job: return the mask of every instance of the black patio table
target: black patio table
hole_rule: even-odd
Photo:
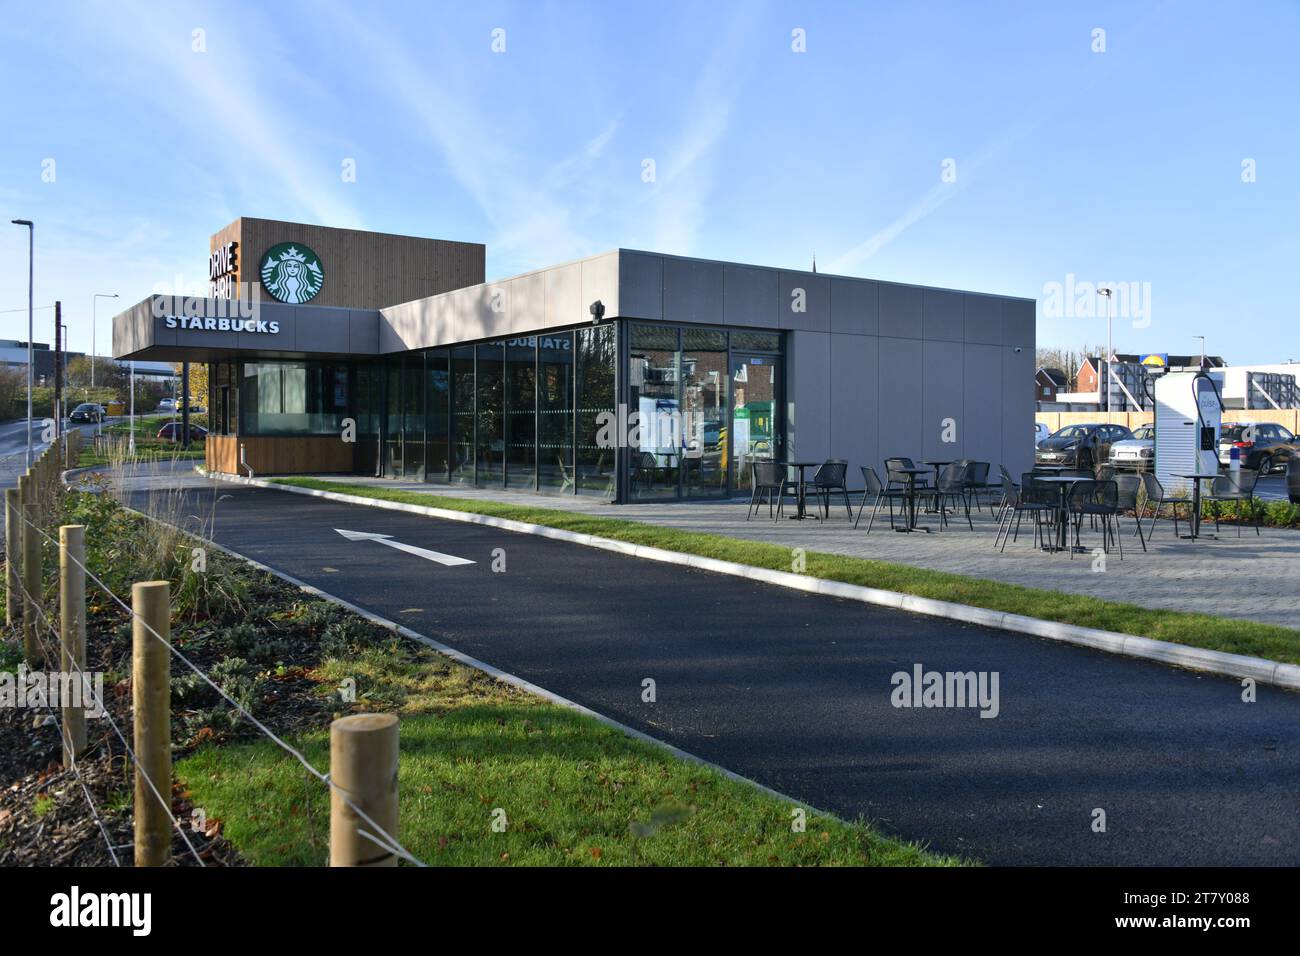
[[[1202,535],[1200,531],[1201,519],[1201,481],[1208,480],[1213,480],[1219,477],[1219,473],[1192,473],[1175,475],[1178,477],[1192,481],[1192,499],[1190,520],[1191,534],[1181,535],[1182,539],[1195,540],[1201,537],[1209,537],[1217,539],[1218,535],[1210,534]]]
[[[1051,475],[1033,479],[1037,482],[1048,483],[1058,485],[1060,490],[1060,502],[1058,506],[1057,535],[1057,544],[1053,547],[1044,547],[1043,550],[1051,552],[1063,551],[1068,549],[1068,507],[1067,500],[1070,487],[1076,482],[1094,480],[1086,477],[1074,476]],[[1078,553],[1087,552],[1086,548],[1081,547],[1073,549]]]
[[[915,531],[930,532],[930,528],[923,526],[918,526],[916,522],[916,476],[927,474],[930,469],[913,467],[909,468],[905,467],[892,469],[895,473],[905,475],[907,479],[907,486],[905,490],[906,504],[906,512],[905,527],[893,529],[901,533],[910,533]]]
[[[808,516],[806,512],[806,478],[805,471],[807,467],[819,467],[823,462],[819,461],[786,461],[780,463],[787,468],[797,468],[799,472],[797,487],[797,514],[788,517],[792,520],[805,520]]]

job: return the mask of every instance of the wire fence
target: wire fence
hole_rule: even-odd
[[[326,773],[317,769],[300,750],[291,745],[245,707],[108,585],[102,577],[75,556],[37,522],[31,520],[21,505],[18,509],[6,508],[8,520],[15,518],[57,549],[61,557],[74,565],[153,640],[159,642],[175,660],[185,667],[270,742],[297,761],[309,776],[321,783],[370,829],[355,828],[357,835],[397,858],[419,867],[427,866],[398,841]],[[42,594],[33,594],[12,569],[17,555],[7,554],[11,567],[8,573],[9,584],[18,586],[25,608],[33,609],[32,629],[48,667],[58,660],[73,667],[84,692],[90,692],[95,709],[104,715],[147,788],[199,866],[207,866],[173,811],[170,798],[171,781],[156,781],[151,778],[123,730],[114,719],[107,702],[94,692],[91,678],[66,650],[57,624],[43,608]],[[69,762],[114,864],[121,865],[100,812],[83,777],[65,724],[61,730]],[[56,475],[52,487],[28,486],[38,501],[44,492],[49,498],[67,492]],[[54,510],[50,505],[42,514],[52,514]],[[48,483],[49,465],[43,471]]]

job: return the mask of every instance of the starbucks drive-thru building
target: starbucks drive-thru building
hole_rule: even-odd
[[[1033,406],[1025,396],[1034,372],[1034,300],[620,249],[488,283],[483,245],[242,218],[211,237],[209,299],[151,296],[113,319],[113,349],[118,359],[185,361],[209,365],[207,464],[227,473],[359,473],[450,484],[593,496],[619,502],[747,494],[752,461],[846,459],[853,484],[863,464],[880,470],[883,457],[986,460],[1018,473],[1032,465]]]

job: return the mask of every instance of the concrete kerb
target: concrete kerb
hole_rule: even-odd
[[[1300,666],[1075,625],[851,584],[629,543],[493,516],[383,500],[214,473],[208,476],[219,480],[353,504],[487,526],[503,530],[540,536],[656,561],[745,578],[783,587],[1013,632],[1227,677],[1244,678],[1292,690],[1300,690]]]

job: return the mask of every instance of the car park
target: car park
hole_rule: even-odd
[[[1250,423],[1223,423],[1220,433],[1218,448],[1220,465],[1225,467],[1230,466],[1233,447],[1239,451],[1240,467],[1257,471],[1262,475],[1286,469],[1292,459],[1300,458],[1300,442],[1294,434],[1282,425],[1268,422]]]
[[[69,417],[70,423],[95,423],[102,422],[107,416],[103,406],[95,403],[81,403],[74,408]]]
[[[1131,437],[1131,431],[1125,426],[1101,423],[1085,423],[1065,426],[1046,439],[1039,442],[1035,454],[1035,464],[1059,466],[1072,469],[1091,470],[1100,462],[1109,461],[1111,447],[1114,443]]]
[[[1133,431],[1131,437],[1116,442],[1111,446],[1109,462],[1117,470],[1145,471],[1153,468],[1155,430],[1153,425],[1142,425]]]
[[[161,427],[157,435],[158,439],[165,441],[179,441],[184,434],[183,427],[180,422],[168,422]],[[206,439],[207,429],[202,426],[192,423],[189,427],[189,437],[191,441],[200,441]]]

